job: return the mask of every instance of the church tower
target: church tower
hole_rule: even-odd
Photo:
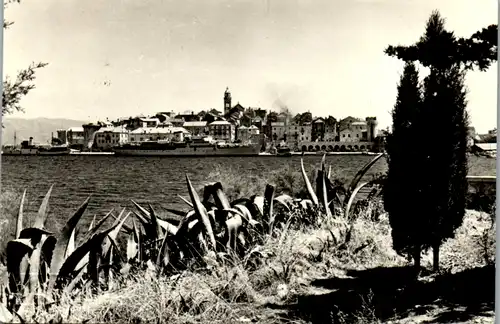
[[[225,93],[224,94],[224,115],[225,115],[230,111],[231,107],[231,92],[230,94],[229,90],[227,86]]]
[[[377,121],[376,117],[368,117],[366,118],[367,128],[367,141],[369,142],[373,142],[375,139],[377,135]]]

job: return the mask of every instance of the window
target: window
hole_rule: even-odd
[[[348,134],[348,137],[352,137],[350,135],[352,134]]]
[[[359,137],[359,134],[356,134],[356,137]]]
[[[346,138],[345,137],[345,135],[344,133],[342,137]]]

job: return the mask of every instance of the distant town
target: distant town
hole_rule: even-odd
[[[334,117],[317,117],[308,112],[300,113],[293,116],[287,110],[279,112],[270,111],[259,108],[245,107],[238,103],[233,105],[230,91],[227,87],[223,97],[223,111],[212,109],[205,111],[185,113],[161,112],[148,116],[136,116],[85,124],[81,126],[57,130],[57,137],[52,138],[54,143],[67,144],[74,149],[83,150],[107,151],[118,145],[129,143],[138,143],[146,141],[169,140],[175,137],[175,133],[183,133],[185,139],[210,136],[213,140],[229,143],[259,142],[265,150],[275,147],[286,146],[295,151],[358,151],[380,149],[389,130],[378,130],[376,117],[357,118],[349,117],[339,120]]]
[[[230,89],[226,88],[223,97],[223,112],[213,108],[206,111],[184,113],[166,112],[159,112],[153,115],[120,118],[113,121],[108,120],[85,124],[80,127],[73,127],[57,130],[57,136],[52,136],[52,144],[66,144],[73,150],[103,152],[112,151],[114,147],[126,144],[173,140],[180,134],[188,141],[198,138],[207,137],[216,142],[233,143],[257,143],[261,145],[261,151],[268,151],[281,147],[288,147],[291,151],[302,152],[341,152],[384,151],[385,138],[389,133],[389,129],[378,129],[377,118],[372,116],[361,118],[351,116],[338,120],[334,117],[314,116],[309,112],[299,113],[293,116],[286,107],[279,112],[243,106],[238,102],[233,106]],[[496,143],[496,129],[484,135],[476,135],[474,127],[469,127],[469,144],[471,148],[476,143],[492,143],[492,137]],[[480,151],[491,151],[496,148],[480,145],[475,148]]]

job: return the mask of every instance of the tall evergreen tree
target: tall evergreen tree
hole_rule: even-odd
[[[466,91],[464,85],[465,74],[457,64],[445,70],[433,69],[424,82],[424,98],[422,108],[422,124],[426,123],[427,131],[423,139],[426,144],[427,157],[420,167],[428,174],[425,178],[428,183],[424,188],[425,204],[427,210],[425,216],[428,229],[425,233],[425,241],[432,246],[434,259],[433,263],[435,271],[439,270],[439,247],[446,239],[454,237],[454,231],[461,226],[463,218],[465,214],[466,198],[468,188],[467,179],[467,135],[468,117],[466,109]]]
[[[423,154],[420,136],[422,130],[418,120],[421,111],[422,97],[418,71],[412,62],[406,64],[398,86],[398,96],[392,113],[393,123],[393,131],[388,135],[386,149],[387,153],[388,167],[387,181],[384,190],[384,202],[389,218],[392,229],[393,247],[400,255],[412,254],[415,261],[415,266],[420,267],[420,255],[424,244],[419,234],[423,231],[421,219],[422,210],[420,210],[420,189],[422,182],[419,165],[419,160]]]
[[[466,144],[468,120],[466,109],[466,92],[464,88],[465,72],[476,65],[483,71],[496,59],[496,40],[491,36],[497,27],[492,25],[468,39],[458,39],[444,28],[444,20],[437,11],[433,11],[427,23],[425,34],[415,45],[394,47],[390,46],[386,49],[386,54],[400,58],[407,62],[407,69],[411,69],[408,63],[417,61],[430,69],[430,74],[425,78],[423,100],[415,107],[410,104],[402,104],[404,76],[398,89],[398,98],[393,115],[394,132],[388,140],[389,170],[385,199],[393,231],[394,248],[400,253],[412,252],[416,267],[420,267],[420,252],[432,246],[434,255],[434,269],[439,270],[439,248],[442,242],[454,236],[454,231],[461,225],[465,211],[465,199],[467,191],[467,165]],[[409,145],[413,150],[404,149]],[[413,74],[405,69],[405,73]]]

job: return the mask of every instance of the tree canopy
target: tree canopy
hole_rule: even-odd
[[[444,25],[445,21],[436,9],[432,13],[426,25],[426,31],[419,41],[414,44],[409,46],[397,45],[398,46],[389,45],[384,52],[388,55],[402,60],[406,62],[413,62],[417,61],[425,67],[433,67],[439,69],[444,69],[448,68],[452,65],[457,64],[467,70],[472,70],[476,67],[481,71],[485,71],[490,67],[492,63],[497,61],[498,31],[498,25],[490,25],[476,32],[468,38],[460,37],[456,37],[454,33],[445,30]]]

